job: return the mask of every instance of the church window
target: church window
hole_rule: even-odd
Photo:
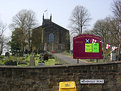
[[[49,35],[49,43],[53,43],[54,41],[54,35],[55,34],[51,33]]]

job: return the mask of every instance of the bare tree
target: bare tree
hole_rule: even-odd
[[[2,23],[0,23],[0,56],[2,54],[4,45],[4,40],[5,38],[4,33],[6,29],[6,25],[5,25]]]
[[[102,45],[103,49],[103,55],[105,59],[106,57],[106,45],[108,41],[106,41],[108,38],[108,31],[106,27],[106,21],[104,20],[98,20],[95,24],[93,30],[91,31],[92,33],[93,34],[101,37],[103,42],[103,47]]]
[[[28,10],[24,9],[26,10],[22,10],[13,17],[13,23],[10,25],[13,29],[14,27],[14,31],[16,29],[20,29],[25,37],[23,40],[28,43],[28,49],[31,50],[31,40],[32,30],[36,25],[37,23],[35,22],[37,22],[35,18],[35,14],[32,10]],[[23,44],[23,52],[24,50],[25,44],[24,46]]]
[[[118,22],[118,26],[116,27],[119,27],[119,31],[118,29],[119,33],[118,31],[119,37],[118,41],[119,40],[120,40],[119,43],[119,49],[118,47],[119,51],[119,56],[120,54],[121,55],[121,1],[119,0],[115,1],[114,1],[112,9],[113,11],[115,20]],[[120,56],[120,60],[121,60],[121,56]]]
[[[115,1],[114,0],[113,8],[112,6],[113,12],[117,20],[120,21],[121,24],[121,1],[119,0]]]
[[[81,34],[82,34],[83,30],[87,25],[87,23],[88,23],[90,19],[88,11],[85,7],[81,6],[76,6],[73,11],[72,14],[71,19],[70,17],[71,25],[72,33]]]
[[[106,49],[106,45],[109,44],[112,46],[116,46],[120,43],[119,40],[119,34],[118,36],[119,28],[117,22],[115,19],[108,17],[102,20],[98,20],[95,24],[93,29],[92,32],[91,30],[92,34],[97,35],[101,37],[103,42],[103,55],[106,59],[106,56],[110,53],[111,49],[106,50],[108,49]]]

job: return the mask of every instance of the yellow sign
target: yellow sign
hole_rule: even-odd
[[[59,91],[78,91],[76,89],[76,85],[74,81],[69,81],[65,82],[60,82],[59,85]]]
[[[85,43],[85,52],[92,52],[92,43]]]

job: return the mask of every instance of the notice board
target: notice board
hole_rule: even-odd
[[[73,38],[73,58],[76,59],[102,59],[102,39],[98,36],[93,35],[89,34],[81,34],[83,35],[79,35]]]

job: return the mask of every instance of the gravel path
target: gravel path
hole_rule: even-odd
[[[77,64],[77,59],[73,59],[72,57],[64,55],[60,53],[54,53],[54,54],[57,58],[58,60],[59,58],[59,61],[62,61],[66,64]],[[89,64],[89,63],[85,61],[79,60],[79,64]],[[62,62],[60,62],[60,63],[61,63]]]

